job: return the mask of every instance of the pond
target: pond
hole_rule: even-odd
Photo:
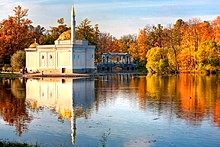
[[[22,79],[13,79],[15,80],[3,79],[0,80],[0,140],[4,141],[21,142],[42,146],[123,146],[127,147],[142,146],[163,146],[216,146],[220,146],[220,78],[217,76],[204,76],[188,74],[183,74],[172,76],[137,76],[130,74],[114,74],[88,79],[54,78]]]

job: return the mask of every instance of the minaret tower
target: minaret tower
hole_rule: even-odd
[[[75,29],[76,25],[75,16],[74,5],[72,5],[71,18],[71,42],[74,43],[75,41]]]

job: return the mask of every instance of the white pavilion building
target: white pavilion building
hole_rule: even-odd
[[[95,46],[91,45],[88,45],[88,41],[84,40],[75,40],[75,30],[76,26],[75,19],[75,15],[74,6],[72,6],[71,21],[71,30],[65,32],[61,34],[59,38],[56,40],[54,45],[39,45],[36,41],[27,48],[25,49],[26,53],[26,64],[27,72],[54,73],[84,73],[93,72],[95,69],[94,59],[95,57]]]

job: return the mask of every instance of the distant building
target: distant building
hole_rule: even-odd
[[[76,25],[75,20],[75,15],[74,6],[72,6],[71,21],[71,30],[65,32],[61,34],[59,38],[56,40],[54,45],[39,45],[36,41],[27,48],[25,49],[26,53],[26,64],[27,72],[53,73],[72,73],[76,72],[81,73],[91,72],[94,71],[95,67],[94,61],[95,55],[95,46],[89,45],[88,46],[88,41],[84,40],[75,40],[75,29]]]
[[[97,71],[100,72],[134,72],[138,69],[137,68],[136,64],[133,63],[133,59],[131,55],[127,53],[103,53],[102,56],[102,62],[100,62],[97,66]]]

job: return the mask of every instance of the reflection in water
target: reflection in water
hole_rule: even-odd
[[[130,74],[115,74],[111,75],[101,76],[96,79],[74,79],[66,78],[62,79],[58,78],[29,79],[25,82],[19,79],[11,80],[1,80],[0,85],[0,124],[4,121],[11,126],[15,126],[17,135],[10,134],[10,128],[7,126],[0,125],[0,138],[6,135],[11,140],[21,140],[26,142],[32,135],[34,139],[30,141],[32,144],[39,143],[46,147],[48,142],[55,143],[50,145],[70,146],[74,144],[77,146],[97,146],[97,144],[113,146],[139,146],[137,145],[149,146],[153,145],[158,146],[186,146],[190,145],[195,146],[199,143],[208,144],[215,146],[220,145],[219,139],[220,115],[220,79],[216,76],[203,76],[183,74],[172,76],[137,76]],[[207,133],[211,134],[208,137]]]
[[[75,129],[76,117],[82,114],[94,101],[94,80],[81,79],[75,80],[69,78],[65,79],[53,78],[45,78],[43,79],[29,79],[26,84],[26,100],[31,108],[35,110],[45,108],[53,108],[53,112],[54,111],[59,114],[59,119],[63,120],[66,119],[71,119],[71,125],[72,135],[71,133],[72,139],[72,143],[75,144]]]
[[[111,75],[100,77],[97,84],[98,90],[97,94],[99,99],[111,97],[107,94],[116,95],[110,98],[116,97],[118,91],[126,89],[128,94],[137,93],[138,95],[138,102],[140,109],[151,109],[158,112],[158,114],[165,113],[171,117],[175,114],[177,118],[181,118],[193,125],[199,125],[205,117],[208,117],[211,113],[213,117],[213,122],[220,126],[220,79],[216,76],[200,76],[196,75],[182,74],[175,76],[147,76],[137,77],[127,74],[129,75]],[[109,90],[107,91],[103,91],[103,88]]]
[[[26,100],[32,109],[35,110],[44,108],[48,108],[52,109],[59,114],[59,119],[64,120],[62,119],[68,118],[69,120],[72,116],[72,105],[73,107],[72,98],[73,93],[72,86],[72,79],[28,79],[26,85]]]
[[[0,114],[4,121],[5,121],[11,126],[15,126],[17,135],[21,136],[21,135],[23,132],[28,130],[28,125],[27,125],[32,119],[31,115],[30,117],[26,108],[25,99],[25,88],[22,80],[18,79],[14,80],[9,80],[1,79],[0,88]]]
[[[217,127],[220,127],[220,99],[216,100],[216,103],[214,105],[214,115],[213,113],[214,117],[213,119],[214,123],[215,123],[219,126]]]
[[[219,92],[217,87],[220,87],[217,76],[201,76],[191,75],[189,76],[187,75],[183,75],[179,77],[177,85],[178,94],[181,102],[180,113],[180,117],[188,121],[192,124],[197,125],[201,124],[202,120],[206,117],[208,117],[211,113],[214,119],[217,115],[214,113],[214,107],[220,107],[220,106],[217,102],[220,98]],[[220,122],[219,121],[214,122],[219,126]]]

